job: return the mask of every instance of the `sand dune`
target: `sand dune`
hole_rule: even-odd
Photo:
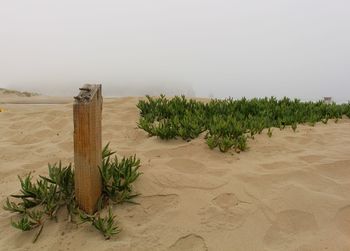
[[[72,98],[64,97],[53,97],[41,95],[37,93],[25,92],[21,92],[19,91],[0,88],[0,104],[66,104],[72,102]]]
[[[146,133],[137,128],[138,112],[136,105],[138,98],[105,99],[103,114],[103,143],[111,142],[111,147],[120,155],[131,155],[135,153],[141,158],[143,174],[136,184],[136,190],[143,194],[136,199],[139,205],[125,204],[113,207],[123,229],[122,234],[106,242],[90,225],[77,226],[66,223],[63,215],[57,224],[53,222],[47,224],[37,244],[31,244],[32,233],[21,233],[9,225],[11,213],[0,210],[0,250],[182,250],[350,250],[350,119],[344,119],[336,123],[330,121],[328,125],[318,124],[314,127],[299,126],[296,133],[289,129],[282,130],[274,129],[272,139],[265,132],[249,142],[249,150],[238,154],[224,154],[208,148],[204,141],[203,136],[190,142],[180,140],[162,141],[156,138],[149,138]],[[61,160],[66,163],[73,161],[73,141],[72,104],[56,104],[52,98],[51,104],[1,104],[5,111],[0,114],[0,194],[2,205],[7,196],[20,190],[17,176],[32,172],[36,175],[47,174],[47,163]]]

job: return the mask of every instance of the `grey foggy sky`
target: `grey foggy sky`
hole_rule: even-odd
[[[236,97],[287,96],[313,100],[332,95],[338,101],[350,101],[350,0],[344,0],[189,0],[139,0],[115,1],[63,0],[58,1],[44,0],[0,0],[0,86],[37,91],[48,94],[73,95],[82,83],[100,83],[104,85],[105,95],[134,95],[152,90],[175,90],[191,94],[191,88],[197,96]]]

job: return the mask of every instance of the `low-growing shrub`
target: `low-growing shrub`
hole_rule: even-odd
[[[121,230],[118,226],[110,206],[114,204],[126,202],[134,202],[131,200],[139,194],[133,192],[133,184],[142,173],[139,172],[140,160],[135,157],[137,156],[123,157],[120,161],[115,155],[112,159],[113,152],[109,149],[109,143],[104,148],[102,153],[103,159],[100,170],[102,181],[102,194],[99,200],[97,212],[93,215],[89,215],[79,209],[75,199],[74,180],[74,171],[71,165],[63,166],[60,161],[58,164],[48,165],[48,177],[41,176],[35,181],[30,173],[23,178],[19,177],[21,187],[20,194],[10,196],[16,200],[12,201],[8,197],[3,208],[8,211],[19,214],[16,221],[11,220],[11,225],[23,231],[38,229],[35,235],[33,242],[37,240],[45,224],[49,220],[57,220],[57,215],[59,210],[66,208],[68,215],[68,221],[79,223],[89,222],[108,239],[114,235],[118,234]],[[102,216],[102,209],[109,204],[109,210],[108,215]]]
[[[346,104],[338,105],[334,103],[328,104],[321,101],[317,102],[302,102],[297,99],[284,98],[278,101],[275,97],[249,100],[244,98],[237,100],[229,99],[221,100],[215,99],[211,100],[207,103],[200,102],[192,99],[187,99],[183,96],[179,97],[177,96],[172,99],[167,99],[163,94],[158,98],[153,98],[147,95],[145,100],[140,100],[137,106],[140,111],[140,119],[138,124],[139,128],[145,130],[151,136],[157,136],[163,139],[173,139],[179,137],[185,140],[190,140],[199,136],[202,132],[206,132],[206,142],[211,149],[218,147],[220,151],[224,152],[234,148],[237,152],[246,150],[247,138],[248,136],[253,139],[255,134],[259,134],[266,128],[268,128],[268,136],[272,137],[272,127],[283,129],[287,126],[291,126],[295,133],[298,124],[308,124],[313,126],[320,121],[327,123],[328,119],[340,120],[344,114],[350,118],[350,104]]]

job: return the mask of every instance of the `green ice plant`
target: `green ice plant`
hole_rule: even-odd
[[[137,159],[135,155],[127,158],[123,157],[120,161],[116,155],[113,159],[111,156],[115,152],[111,152],[107,144],[103,150],[103,162],[100,171],[102,179],[103,189],[103,196],[108,199],[115,203],[132,202],[132,199],[138,195],[137,193],[133,193],[133,184],[138,178],[142,173],[138,170],[140,166],[140,159]]]
[[[191,99],[187,99],[183,96],[176,96],[171,99],[167,99],[163,94],[158,98],[147,96],[145,100],[140,100],[137,106],[140,111],[139,127],[147,132],[151,136],[156,136],[162,139],[171,140],[169,139],[181,138],[188,141],[197,137],[204,131],[206,135],[205,139],[210,149],[218,148],[224,152],[234,148],[237,152],[246,150],[247,137],[254,139],[254,134],[259,134],[266,128],[276,127],[282,129],[290,125],[295,132],[298,124],[305,124],[314,125],[320,121],[327,123],[328,119],[335,119],[336,122],[344,116],[350,117],[350,104],[346,104],[338,105],[334,103],[328,104],[321,101],[315,102],[303,102],[297,99],[290,99],[286,97],[279,100],[273,97],[259,99],[255,98],[250,100],[243,98],[239,100],[227,99],[221,100],[213,99],[206,103]],[[269,128],[268,135],[272,137],[272,132]]]
[[[325,118],[320,121],[324,124],[327,124],[328,122],[328,117]]]
[[[31,173],[23,177],[18,176],[21,188],[19,194],[11,195],[14,201],[7,198],[3,208],[9,212],[18,214],[17,220],[11,220],[12,226],[23,231],[29,231],[37,228],[39,229],[35,235],[33,242],[37,240],[46,222],[50,220],[57,220],[57,212],[63,208],[67,209],[69,222],[76,222],[80,219],[82,223],[89,222],[108,239],[120,232],[120,230],[110,207],[109,214],[105,217],[101,217],[101,210],[108,204],[114,203],[131,202],[139,194],[134,192],[133,184],[141,174],[138,170],[140,166],[140,160],[133,156],[119,160],[109,148],[109,143],[103,148],[102,157],[103,155],[102,166],[100,168],[103,192],[98,204],[98,211],[93,215],[89,215],[79,209],[75,200],[74,177],[74,171],[71,164],[64,167],[60,161],[58,164],[48,165],[48,176],[40,176],[34,182]]]
[[[19,220],[16,222],[11,220],[11,225],[14,227],[23,231],[28,231],[32,230],[36,228],[40,228],[39,229],[35,235],[33,242],[37,242],[36,241],[41,233],[44,225],[43,215],[44,213],[45,212],[32,210],[27,212],[21,216]]]
[[[211,136],[207,136],[206,142],[210,149],[212,149],[216,148],[219,144],[219,138],[215,135],[209,135]]]
[[[222,152],[226,152],[231,148],[234,146],[235,142],[233,139],[227,136],[223,136],[225,137],[220,138],[218,143],[219,149]]]
[[[272,135],[272,130],[269,126],[267,134],[271,139]]]
[[[117,224],[115,219],[116,217],[112,212],[111,207],[109,207],[108,214],[107,216],[103,217],[101,217],[100,212],[95,213],[97,214],[91,215],[87,214],[78,209],[80,218],[82,223],[89,222],[98,230],[104,235],[105,239],[109,239],[115,235],[121,232],[121,230]]]
[[[237,138],[235,142],[235,144],[236,152],[243,151],[245,151],[247,148],[247,136],[243,135],[242,135],[238,137]]]

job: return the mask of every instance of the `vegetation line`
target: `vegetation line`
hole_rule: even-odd
[[[137,106],[140,111],[140,118],[138,123],[138,127],[146,131],[151,136],[158,136],[159,138],[167,140],[179,137],[185,140],[190,140],[198,137],[200,133],[207,132],[205,137],[207,145],[212,149],[217,148],[223,152],[233,149],[237,152],[246,150],[248,137],[254,139],[254,135],[259,134],[266,128],[268,128],[267,136],[272,137],[272,127],[283,129],[287,126],[290,126],[295,132],[298,124],[308,124],[312,126],[321,121],[326,124],[329,119],[340,119],[345,115],[350,118],[350,104],[346,104],[338,105],[334,103],[328,105],[322,101],[316,102],[302,102],[297,99],[292,100],[286,97],[280,100],[273,97],[269,98],[253,99],[249,100],[245,98],[238,100],[229,99],[223,100],[214,99],[206,103],[190,99],[186,99],[185,96],[176,96],[172,99],[167,99],[163,94],[158,98],[154,98],[146,96],[147,100],[140,100]]]

